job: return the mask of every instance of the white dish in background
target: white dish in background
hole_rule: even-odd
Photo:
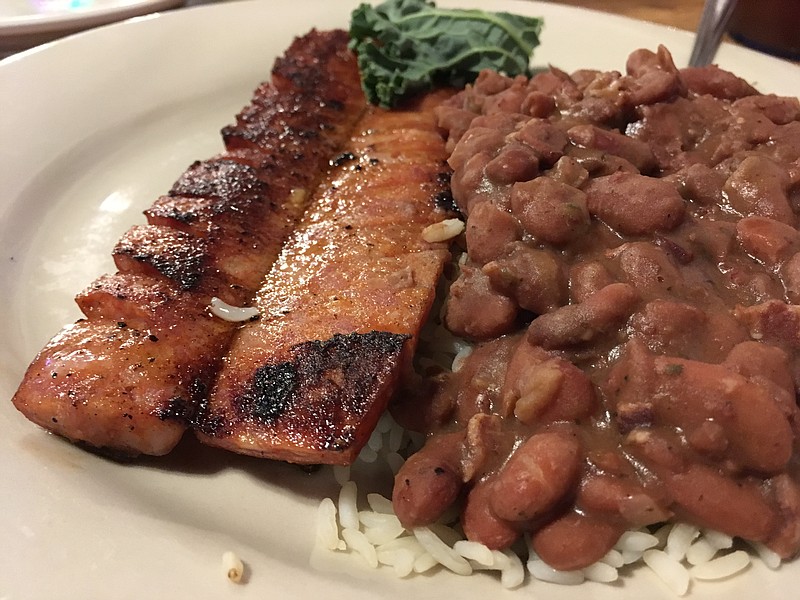
[[[185,0],[4,0],[0,5],[0,53],[27,48],[75,32],[93,27],[182,5]]]
[[[100,28],[0,61],[0,288],[6,294],[0,330],[0,599],[125,598],[294,598],[320,596],[333,599],[441,598],[445,593],[463,600],[513,595],[552,599],[642,597],[667,600],[674,597],[644,568],[613,585],[589,584],[576,588],[532,582],[523,590],[502,593],[498,580],[487,574],[464,578],[445,572],[399,580],[386,570],[357,569],[337,574],[310,566],[315,507],[324,495],[338,492],[329,469],[309,475],[287,465],[228,454],[198,446],[189,436],[171,456],[119,464],[91,454],[43,432],[17,413],[9,401],[34,353],[64,324],[80,316],[71,298],[96,276],[113,268],[109,249],[128,226],[145,221],[140,212],[161,195],[193,160],[209,157],[223,149],[218,130],[230,122],[294,36],[312,28],[346,27],[353,2],[275,0],[268,2],[239,2],[177,11]],[[671,29],[546,3],[497,1],[492,8],[545,16],[546,25],[535,63],[552,63],[568,70],[583,67],[622,70],[629,51],[662,43],[671,48],[678,64],[686,64],[692,35]],[[800,578],[800,563],[794,562],[773,573],[756,563],[744,575],[716,584],[696,584],[694,598],[752,598],[782,600]],[[719,56],[720,64],[757,83],[762,90],[798,95],[797,66],[728,45]],[[221,555],[233,549],[247,564],[246,584],[234,587],[221,573]],[[455,4],[473,6],[481,2],[464,0]]]

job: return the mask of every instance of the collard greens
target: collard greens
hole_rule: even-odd
[[[390,0],[377,6],[362,4],[352,12],[350,28],[351,47],[357,54],[365,93],[371,103],[391,108],[401,98],[439,85],[462,86],[474,80],[482,69],[490,68],[510,75],[529,74],[529,63],[533,50],[539,43],[542,19],[501,12],[437,8],[433,2],[422,0]]]

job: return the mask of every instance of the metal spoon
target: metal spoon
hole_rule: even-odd
[[[714,58],[729,20],[737,3],[737,0],[706,0],[701,17],[689,63],[693,67],[708,65]]]

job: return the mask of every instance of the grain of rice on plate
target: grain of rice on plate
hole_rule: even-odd
[[[800,103],[795,99],[760,94],[747,82],[714,66],[677,70],[667,49],[633,51],[622,73],[584,69],[568,74],[553,67],[529,79],[486,72],[437,111],[438,120],[448,137],[453,194],[465,224],[450,223],[429,235],[458,235],[447,296],[423,332],[417,366],[424,379],[398,397],[355,465],[384,460],[395,477],[391,500],[350,479],[349,469],[336,469],[342,492],[319,505],[317,548],[355,554],[372,567],[384,566],[402,577],[440,567],[461,575],[496,571],[503,586],[513,588],[531,578],[565,584],[616,581],[625,565],[652,569],[675,594],[686,594],[693,581],[722,579],[746,570],[755,556],[773,570],[800,550],[800,477],[796,449],[800,425],[795,391],[800,365],[800,242],[796,211],[800,205]]]

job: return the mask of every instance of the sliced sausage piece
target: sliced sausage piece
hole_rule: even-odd
[[[589,212],[619,232],[626,235],[645,235],[661,230],[671,230],[681,223],[684,217],[685,203],[673,185],[665,181],[632,173],[617,172],[611,175],[590,180],[585,188]]]
[[[573,434],[562,432],[546,432],[533,435],[514,452],[492,482],[490,505],[496,516],[507,521],[527,521],[541,515],[555,507],[576,485],[583,460],[583,452],[578,438]]]
[[[392,499],[394,512],[405,528],[427,525],[436,521],[441,515],[456,499],[462,487],[461,460],[463,448],[464,431],[454,433],[438,434],[428,439],[422,449],[411,456],[402,466],[395,477]]]

